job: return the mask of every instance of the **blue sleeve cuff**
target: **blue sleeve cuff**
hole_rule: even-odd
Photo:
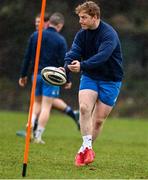
[[[64,67],[66,74],[67,79],[67,83],[71,82],[71,76],[70,71],[67,66],[69,65],[67,64],[65,64]]]
[[[84,62],[80,62],[80,69],[82,72],[85,68],[85,66]]]

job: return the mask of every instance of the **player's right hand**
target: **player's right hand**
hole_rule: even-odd
[[[72,63],[67,66],[71,72],[77,73],[80,72],[80,62],[77,60],[73,60]]]

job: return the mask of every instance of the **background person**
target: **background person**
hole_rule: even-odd
[[[67,49],[67,45],[64,37],[58,33],[63,28],[64,22],[64,18],[62,14],[58,13],[54,13],[50,18],[50,25],[47,29],[43,30],[42,39],[41,49],[40,54],[40,58],[38,70],[36,89],[35,95],[35,99],[33,107],[32,122],[32,128],[33,128],[36,118],[38,118],[38,124],[34,140],[35,143],[40,143],[44,144],[45,143],[42,139],[42,135],[50,115],[51,107],[52,107],[53,99],[59,96],[60,87],[47,84],[43,81],[40,73],[43,68],[49,66],[53,66],[57,67],[61,66],[64,62],[64,57]],[[28,47],[27,47],[24,59],[22,66],[21,73],[19,81],[19,86],[24,87],[27,83],[27,72],[30,64],[32,64],[32,71],[33,71],[36,52],[37,43],[38,35],[38,31],[36,31],[30,36]],[[67,88],[71,88],[71,83],[67,84]]]
[[[43,29],[47,29],[49,27],[50,21],[49,22],[50,17],[49,13],[45,12],[44,17]],[[40,22],[40,14],[37,14],[35,18],[35,27],[36,31],[38,31]]]
[[[56,109],[61,111],[69,116],[73,119],[76,124],[78,129],[80,129],[79,118],[79,111],[74,111],[69,105],[68,106],[66,102],[60,98],[54,98],[52,103],[52,107]],[[44,16],[44,27],[42,28],[47,29],[49,27],[50,23],[50,17],[49,13],[46,12]],[[37,31],[40,23],[40,14],[38,14],[35,19],[35,27]],[[35,121],[35,124],[37,124],[37,121]],[[35,128],[33,129],[36,129],[36,125],[34,126]]]
[[[110,113],[116,101],[120,91],[121,83],[123,77],[122,58],[120,42],[118,36],[116,32],[111,26],[100,19],[100,8],[94,1],[88,1],[76,7],[76,13],[79,17],[79,22],[82,28],[76,35],[72,44],[70,51],[66,53],[65,62],[65,68],[67,72],[69,71],[77,73],[81,71],[82,73],[79,90],[79,97],[80,119],[80,125],[83,142],[75,158],[75,166],[82,166],[94,162],[95,154],[92,148],[92,141],[94,141],[100,132],[106,119]]]

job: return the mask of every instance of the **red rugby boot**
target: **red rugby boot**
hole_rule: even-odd
[[[81,151],[80,153],[77,153],[75,157],[75,166],[80,167],[80,166],[84,166],[85,165],[84,160],[84,155]]]
[[[88,164],[93,162],[95,157],[95,153],[92,149],[86,148],[85,147],[84,153],[84,157],[83,155],[84,159],[84,164]]]

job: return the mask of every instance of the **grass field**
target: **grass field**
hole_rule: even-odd
[[[94,149],[96,153],[96,158],[94,164],[84,167],[78,168],[74,166],[74,156],[81,144],[80,134],[72,120],[68,117],[59,113],[53,113],[42,138],[46,141],[46,145],[34,144],[30,144],[29,157],[26,178],[31,179],[85,179],[83,178],[92,179],[120,179],[148,179],[148,121],[140,119],[141,120],[129,119],[108,119],[104,127],[103,132],[100,137],[94,144]],[[23,113],[7,112],[0,112],[0,179],[21,179],[22,168],[25,142],[24,138],[16,136],[16,131],[24,128],[28,114]]]

